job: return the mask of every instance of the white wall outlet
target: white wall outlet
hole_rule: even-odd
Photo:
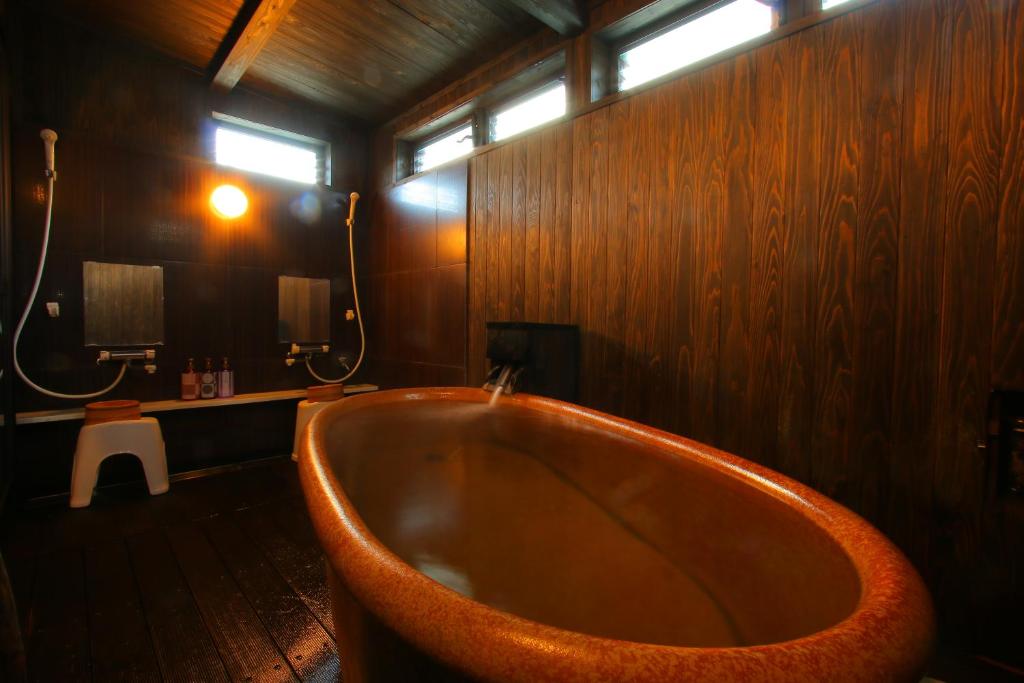
[[[346,309],[345,317],[347,321],[351,321],[355,319],[355,314],[353,310],[352,309],[348,309],[347,311]]]
[[[46,308],[48,313],[51,318],[58,318],[60,315],[60,306],[59,302],[46,302]]]

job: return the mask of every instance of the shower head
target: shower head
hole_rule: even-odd
[[[49,177],[56,179],[54,153],[55,143],[58,137],[55,131],[48,129],[44,129],[39,132],[44,144],[45,164],[45,174]]]
[[[361,196],[356,192],[351,192],[350,195],[349,214],[348,218],[346,222],[349,228],[353,227],[354,222],[354,216],[357,202]]]

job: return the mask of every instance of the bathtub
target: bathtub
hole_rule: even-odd
[[[526,395],[502,396],[494,407],[483,390],[443,388],[381,392],[346,398],[315,416],[301,446],[300,479],[325,557],[344,681],[486,680],[493,681],[912,681],[920,677],[935,630],[930,598],[915,570],[889,541],[855,514],[799,483],[737,457],[667,433],[570,404]]]

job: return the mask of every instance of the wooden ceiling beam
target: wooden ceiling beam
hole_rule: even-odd
[[[556,31],[560,35],[565,36],[576,35],[582,31],[585,23],[583,14],[576,0],[505,0]]]
[[[218,51],[211,66],[213,88],[230,91],[239,81],[289,12],[297,0],[254,0],[245,3],[239,13],[236,23],[228,33]]]

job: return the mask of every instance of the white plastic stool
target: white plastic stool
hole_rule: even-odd
[[[142,463],[150,495],[156,495],[168,492],[169,486],[164,442],[158,421],[154,418],[146,417],[138,419],[112,421],[84,426],[80,430],[75,453],[71,484],[70,507],[85,507],[89,505],[97,482],[99,467],[103,460],[114,454],[129,453],[137,456]]]
[[[311,402],[305,399],[298,403],[294,440],[293,447],[292,460],[297,462],[301,439],[307,426],[310,421],[319,411],[333,403],[332,401]]]

